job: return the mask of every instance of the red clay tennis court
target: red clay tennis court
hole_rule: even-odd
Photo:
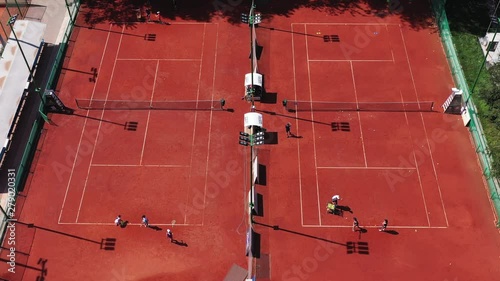
[[[264,115],[264,128],[278,136],[272,143],[258,148],[259,163],[266,169],[257,191],[262,195],[263,211],[255,218],[254,230],[260,235],[259,256],[252,265],[258,280],[495,280],[499,273],[496,264],[500,247],[494,215],[470,138],[459,116],[443,115],[435,105],[433,111],[392,110],[391,104],[444,102],[453,84],[438,35],[433,29],[413,29],[394,15],[382,19],[368,14],[326,16],[323,12],[303,8],[288,17],[277,16],[263,22],[257,33],[258,44],[264,47],[258,66],[266,80],[266,90],[277,94],[277,103],[256,103],[257,110]],[[243,129],[243,116],[251,106],[241,99],[244,75],[248,72],[248,27],[215,19],[211,22],[175,21],[170,25],[148,24],[123,25],[99,24],[90,29],[77,26],[58,94],[76,112],[74,116],[52,115],[53,126],[46,125],[37,162],[19,221],[30,225],[18,225],[18,238],[24,242],[19,260],[25,265],[13,280],[34,280],[46,268],[48,280],[223,280],[233,263],[245,269],[248,264],[245,254],[248,182],[248,161],[245,148],[237,145],[238,132]],[[225,98],[229,110],[133,110],[132,102],[130,110],[79,110],[74,100],[116,100],[150,101],[152,105],[172,101],[216,101]],[[280,102],[286,99],[293,108],[293,101],[310,101],[314,103],[383,104],[387,109],[356,111],[287,110]],[[326,203],[337,193],[345,210],[342,217],[326,214]],[[140,218],[144,213],[159,230],[140,228]],[[123,230],[112,223],[118,213],[130,223]],[[168,227],[183,244],[171,244],[164,235]],[[283,128],[290,121],[294,137],[287,138]],[[385,218],[389,220],[388,232],[377,231]],[[351,231],[354,216],[364,231]]]

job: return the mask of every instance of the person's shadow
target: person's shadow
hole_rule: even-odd
[[[154,226],[152,226],[148,226],[148,228],[150,228],[156,231],[160,231],[163,229],[157,226],[152,225]]]
[[[129,223],[129,221],[123,221],[120,223],[120,227],[122,228],[126,228]]]
[[[179,241],[174,239],[175,240],[171,240],[173,241],[171,242],[179,246],[188,247],[188,244],[182,240]]]
[[[352,214],[353,213],[352,209],[348,206],[346,206],[338,205],[337,208],[341,210],[343,211],[341,212],[348,212]]]
[[[299,138],[300,139],[304,137],[300,136],[299,136],[292,133],[290,133],[290,138]]]

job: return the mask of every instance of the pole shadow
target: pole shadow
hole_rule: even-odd
[[[38,271],[42,273],[45,272],[46,274],[47,270],[45,267],[45,263],[48,261],[46,259],[42,259],[44,263],[42,264],[42,268],[39,268],[25,264],[20,263],[16,262],[16,266],[24,267],[24,268],[33,270]],[[0,261],[3,262],[9,263],[11,261],[3,258],[0,258]],[[8,280],[6,279],[0,279],[1,280]],[[38,265],[40,263],[40,259],[39,261]],[[39,280],[38,277],[37,280]]]
[[[25,225],[29,228],[33,228],[46,231],[65,236],[81,240],[89,242],[100,245],[102,243],[99,241],[97,241],[74,235],[51,229],[39,226],[37,226],[34,224],[30,223],[26,223],[18,221],[16,223],[23,225]]]
[[[272,27],[268,27],[260,25],[258,25],[258,28],[269,29],[267,30],[282,32],[294,34],[301,35],[303,35],[311,37],[322,38],[323,40],[323,36],[311,34],[304,33],[300,32],[296,32],[289,30],[285,30],[277,28]]]
[[[309,122],[317,124],[325,125],[331,127],[331,123],[316,121],[308,119],[291,116],[278,113],[277,113],[273,111],[259,110],[258,109],[255,111],[260,112],[266,114],[283,117],[297,120]],[[296,136],[292,134],[292,137],[301,138],[303,138],[300,136]]]
[[[117,125],[125,128],[126,124],[115,122],[112,121],[99,118],[91,117],[92,116],[87,116],[75,113],[71,114],[71,115],[79,117],[88,119],[102,122]]]
[[[297,235],[322,241],[342,246],[347,246],[347,244],[342,243],[330,240],[324,238],[311,235],[295,231],[287,229],[282,228],[278,225],[269,225],[262,223],[254,221],[253,222],[254,224],[259,225],[270,228],[277,231],[281,231]]]
[[[85,26],[76,24],[74,27],[87,28],[87,29],[100,31],[112,33],[129,36],[134,37],[136,37],[144,39],[147,36],[145,35],[140,35],[123,32],[109,30],[107,29],[97,28],[94,26]]]

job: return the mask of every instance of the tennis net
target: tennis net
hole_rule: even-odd
[[[342,102],[306,101],[284,100],[283,105],[289,112],[306,111],[370,111],[393,112],[432,112],[434,103],[430,101],[410,102]]]
[[[225,101],[224,99],[218,100],[206,100],[174,101],[146,101],[124,100],[110,100],[88,99],[76,99],[77,108],[88,110],[208,110],[206,111],[215,110],[224,110]]]

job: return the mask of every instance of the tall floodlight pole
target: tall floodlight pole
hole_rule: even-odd
[[[254,1],[252,1],[252,6],[249,17],[250,29],[250,47],[251,53],[250,51],[251,65],[251,93],[250,91],[251,97],[251,103],[253,107],[254,105],[254,96],[255,92],[254,79],[254,60],[253,60],[255,53],[254,55],[253,41],[254,43],[253,30],[255,26],[255,10],[254,12],[255,6]]]
[[[255,207],[254,196],[255,188],[253,164],[255,152],[254,150],[256,146],[264,144],[264,135],[263,128],[256,130],[256,126],[248,126],[248,131],[244,132],[240,132],[239,140],[239,144],[245,146],[250,146],[250,171],[249,178],[250,176],[249,207],[249,223],[250,229],[247,233],[248,260],[248,273],[247,278],[251,278],[252,272],[252,261],[253,257],[252,250],[252,245],[251,237],[253,221],[253,214]]]
[[[17,43],[23,57],[27,67],[31,75],[31,68],[29,64],[21,46],[14,29],[13,25],[15,22],[17,18],[17,15],[13,15],[9,20],[7,24],[9,25],[12,31],[12,33],[14,36],[15,40]]]
[[[246,89],[246,93],[245,95],[247,99],[250,98],[251,104],[253,108],[255,102],[254,97],[255,92],[254,77],[254,73],[255,67],[254,58],[257,54],[255,53],[254,46],[255,37],[254,35],[255,25],[261,22],[260,14],[256,14],[255,11],[256,6],[252,0],[250,12],[248,14],[242,13],[241,16],[241,21],[249,25],[250,37],[250,57],[251,61],[250,86]]]
[[[474,82],[471,88],[470,94],[468,98],[465,102],[466,104],[470,98],[471,95],[473,94],[478,81],[483,68],[484,68],[485,64],[486,64],[487,58],[491,50],[490,46],[490,42],[491,43],[495,42],[495,39],[498,32],[498,26],[500,19],[500,18],[495,18],[496,23],[495,32],[493,37],[486,47],[486,53],[483,60],[480,68],[478,72]],[[488,32],[487,31],[486,36],[488,36]],[[490,21],[490,25],[491,27],[491,23]]]
[[[8,7],[8,3],[6,1],[6,10],[10,18],[11,17],[13,16],[11,14]]]
[[[20,15],[21,15],[21,18],[23,16],[22,12],[17,0],[14,0],[17,7]]]
[[[479,70],[475,80],[471,88],[470,94],[468,98],[465,103],[467,103],[470,98],[471,95],[473,94],[478,81],[483,68],[485,64],[490,51],[490,44],[488,43],[487,47],[487,51],[485,55],[481,66]],[[488,32],[494,20],[496,24],[494,37],[491,42],[494,42],[494,40],[496,36],[498,31],[499,19],[497,16],[497,11],[500,5],[500,0],[499,0],[496,6],[494,11],[493,16],[490,20],[490,22],[488,28],[486,32],[486,37],[488,36]]]

